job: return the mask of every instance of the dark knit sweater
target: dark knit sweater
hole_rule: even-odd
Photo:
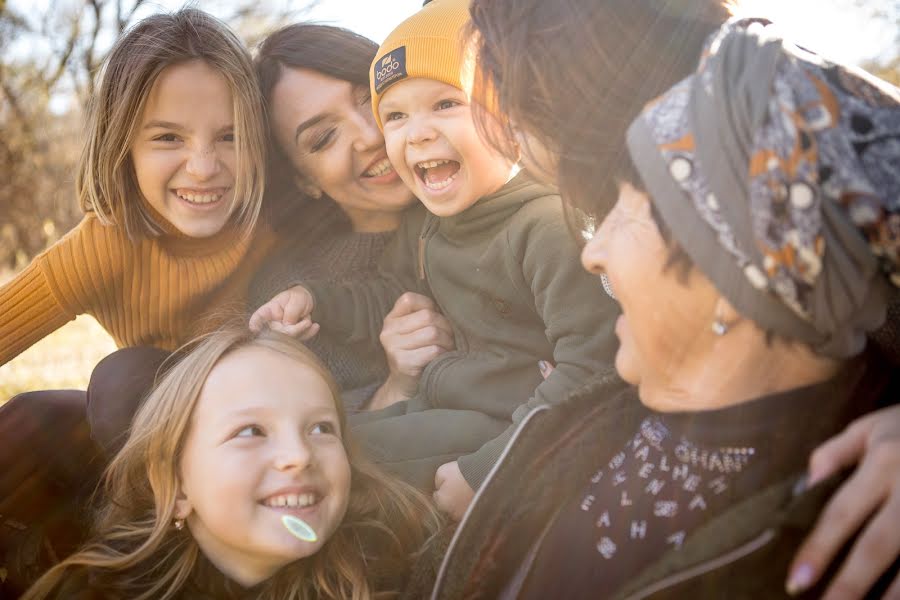
[[[393,238],[394,232],[360,233],[352,231],[337,209],[329,206],[313,206],[305,215],[311,222],[297,228],[303,233],[286,236],[287,240],[263,266],[251,285],[250,296],[251,306],[255,309],[300,280],[313,279],[339,284],[366,280],[377,274],[377,264],[387,243]],[[345,407],[351,410],[357,410],[368,401],[387,376],[388,372],[384,355],[379,346],[369,342],[341,343],[324,331],[305,343],[330,369],[344,394]]]
[[[559,514],[542,541],[519,599],[547,598],[551,592],[565,598],[597,598],[597,590],[619,590],[633,575],[668,552],[677,552],[699,527],[759,490],[803,471],[813,448],[856,415],[856,406],[849,400],[862,379],[863,365],[858,362],[830,381],[777,394],[721,409],[684,413],[649,413],[626,444],[595,458],[595,470],[577,493],[561,506]]]
[[[476,497],[454,536],[438,573],[438,586],[432,590],[433,565],[425,560],[407,590],[406,598],[459,599],[509,598],[510,586],[541,570],[528,556],[558,509],[574,498],[596,472],[597,460],[630,442],[649,412],[614,374],[605,374],[570,398],[564,409],[539,407],[524,419],[501,459]],[[796,549],[815,522],[819,511],[834,488],[834,481],[795,497],[792,491],[806,461],[795,461],[795,473],[785,476],[787,468],[694,531],[677,551],[668,549],[658,559],[631,572],[623,586],[598,590],[592,597],[637,598],[752,598],[782,596],[787,567]],[[850,415],[835,419],[833,411],[829,417],[809,419],[804,431],[772,431],[771,442],[791,450],[790,458],[801,457],[791,442],[796,435],[807,448],[836,431]],[[887,369],[867,356],[865,374],[853,391],[851,402],[842,405],[856,413],[883,394]],[[816,386],[823,395],[841,393],[827,384]],[[823,589],[819,587],[802,597],[818,597]],[[890,573],[880,584],[891,581]]]

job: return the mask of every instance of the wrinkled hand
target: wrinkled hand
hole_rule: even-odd
[[[900,522],[900,404],[872,413],[853,422],[840,434],[832,438],[816,449],[810,460],[809,481],[815,483],[862,459],[852,477],[837,491],[823,511],[814,529],[797,552],[791,567],[787,587],[790,592],[799,593],[815,584],[844,543],[868,520],[867,525],[854,543],[853,548],[830,585],[824,598],[828,600],[862,598],[870,587],[900,554],[900,534],[897,527]],[[900,575],[891,584],[884,598],[900,600]]]
[[[379,409],[408,398],[415,393],[422,371],[434,358],[447,351],[455,348],[452,328],[449,321],[440,313],[431,298],[407,291],[397,301],[386,317],[379,339],[385,351],[390,371],[388,379],[370,403],[369,409]]]
[[[447,514],[455,521],[460,521],[469,505],[474,497],[474,491],[465,480],[456,461],[441,465],[435,475],[435,490],[433,494],[434,501],[438,508]]]
[[[265,327],[281,332],[304,341],[313,338],[319,330],[319,325],[312,322],[310,315],[314,307],[314,301],[310,292],[302,286],[298,285],[279,293],[255,311],[249,321],[250,331],[259,332]]]

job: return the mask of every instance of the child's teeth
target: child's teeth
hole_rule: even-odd
[[[273,507],[287,507],[291,508],[312,506],[315,502],[317,497],[312,493],[305,494],[289,494],[277,496],[269,499],[266,504]]]
[[[445,188],[450,185],[455,178],[458,173],[454,173],[444,180],[436,182],[431,182],[426,179],[425,183],[428,188],[434,190],[439,190]]]
[[[442,165],[451,162],[445,159],[435,160],[421,162],[416,165],[423,169],[427,169]]]
[[[222,197],[222,194],[195,194],[182,192],[177,194],[179,197],[188,202],[196,204],[206,204],[214,202],[218,200]]]

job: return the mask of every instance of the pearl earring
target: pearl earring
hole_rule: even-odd
[[[721,313],[722,313],[722,309],[721,304],[717,304],[715,317],[712,323],[711,328],[713,332],[716,336],[723,336],[727,333],[729,328],[727,324],[725,323]]]
[[[182,519],[175,519],[174,524],[174,526],[176,530],[181,531],[184,527],[184,520]]]
[[[713,332],[717,336],[723,336],[727,333],[728,329],[727,325],[719,318],[716,318],[712,323],[711,327]]]

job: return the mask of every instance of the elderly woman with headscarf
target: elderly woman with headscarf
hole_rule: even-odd
[[[603,275],[606,289],[623,307],[616,329],[621,343],[614,366],[627,385],[608,373],[562,410],[538,410],[529,415],[474,500],[450,545],[431,598],[774,597],[783,594],[789,559],[835,485],[831,480],[806,490],[802,480],[810,451],[860,414],[884,403],[890,371],[865,352],[866,333],[880,326],[900,278],[900,100],[896,89],[828,62],[780,39],[764,22],[730,21],[708,38],[697,71],[646,106],[626,132],[631,164],[618,185],[618,200],[589,238],[581,258],[586,268]],[[890,571],[870,593],[876,594],[893,577]],[[808,592],[818,598],[824,584]]]

